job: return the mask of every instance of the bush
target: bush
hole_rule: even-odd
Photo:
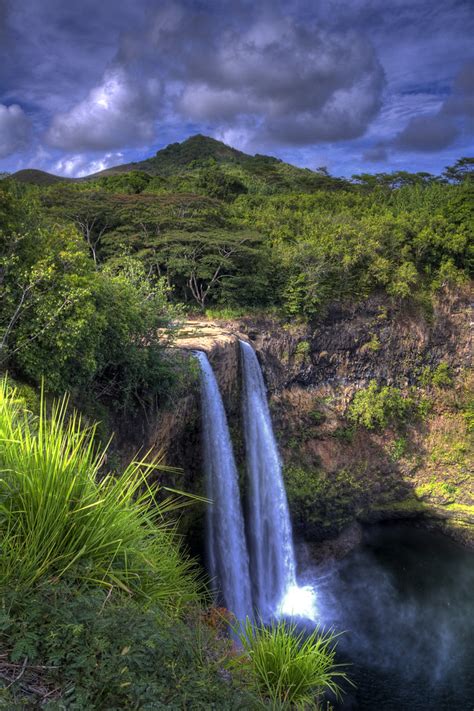
[[[401,459],[405,455],[407,448],[407,441],[405,437],[400,437],[395,439],[391,446],[390,451],[390,457],[393,461],[397,461]]]
[[[348,409],[348,418],[353,422],[363,426],[370,430],[377,429],[381,430],[390,425],[397,425],[404,422],[409,414],[414,411],[414,403],[411,397],[404,397],[399,389],[391,386],[379,386],[376,381],[372,379],[367,388],[357,391]]]
[[[361,504],[361,497],[364,485],[356,471],[342,469],[330,472],[314,469],[305,470],[296,466],[285,467],[285,483],[294,527],[306,538],[316,540],[338,534],[342,528],[354,520],[357,511]]]
[[[451,377],[449,365],[445,362],[441,362],[434,371],[432,375],[432,385],[439,387],[447,387],[452,386],[453,382]]]
[[[137,601],[116,590],[112,595],[99,588],[81,588],[66,578],[61,582],[44,585],[26,598],[11,591],[4,593],[0,613],[0,646],[8,655],[8,664],[1,658],[0,667],[5,684],[12,682],[9,709],[44,708],[53,711],[97,709],[112,711],[123,709],[220,709],[253,709],[251,697],[222,675],[220,658],[229,653],[229,642],[217,639],[214,631],[194,616],[185,623],[175,620],[171,621],[155,606],[146,609]],[[15,684],[14,680],[23,668],[23,673]]]
[[[340,665],[335,663],[335,634],[331,632],[323,633],[317,628],[310,634],[298,632],[295,625],[282,621],[275,623],[268,627],[262,626],[254,626],[248,619],[245,628],[238,634],[246,655],[244,662],[249,666],[262,700],[270,700],[273,708],[304,708],[317,706],[326,692],[330,692],[339,698],[341,693],[340,681],[347,681],[347,677]]]
[[[425,366],[422,371],[420,377],[420,384],[425,387],[434,386],[443,388],[452,386],[453,382],[451,375],[449,365],[442,360],[435,369],[430,368],[430,366]]]
[[[0,384],[0,584],[26,591],[42,580],[59,579],[66,574],[110,589],[115,587],[147,599],[158,600],[169,610],[178,611],[186,601],[197,599],[198,589],[194,568],[178,548],[173,526],[163,518],[178,505],[178,500],[166,499],[158,503],[146,480],[146,474],[161,467],[158,462],[132,462],[120,477],[104,476],[105,451],[97,451],[94,445],[94,428],[83,429],[80,417],[73,413],[68,420],[66,399],[53,406],[51,417],[47,417],[44,399],[37,418],[26,411],[4,379]]]

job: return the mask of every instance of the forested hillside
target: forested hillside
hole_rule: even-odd
[[[461,159],[438,177],[423,173],[362,174],[346,180],[331,177],[323,167],[315,172],[296,168],[267,156],[248,156],[212,139],[198,136],[172,145],[145,161],[79,180],[37,185],[11,176],[0,183],[0,231],[2,247],[1,363],[16,379],[35,385],[45,376],[48,389],[57,393],[92,388],[95,397],[105,397],[130,406],[147,398],[164,398],[180,377],[175,363],[168,363],[162,349],[183,315],[195,312],[234,314],[267,310],[286,319],[314,320],[322,317],[330,303],[355,303],[380,290],[397,302],[415,300],[429,310],[431,297],[442,285],[463,283],[471,274],[474,224],[473,159]]]

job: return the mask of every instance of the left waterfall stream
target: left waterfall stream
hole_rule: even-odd
[[[210,501],[207,511],[207,553],[209,572],[218,596],[239,621],[245,621],[246,617],[252,617],[252,603],[248,555],[238,481],[238,475],[224,406],[215,376],[206,354],[201,351],[193,351],[200,365],[201,380],[203,460],[206,480],[207,494]]]

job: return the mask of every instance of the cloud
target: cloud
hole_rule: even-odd
[[[247,28],[243,30],[239,17],[220,13],[212,17],[208,10],[196,11],[176,3],[164,7],[150,18],[148,31],[123,33],[116,57],[100,83],[68,111],[55,116],[45,138],[50,146],[72,151],[99,150],[150,143],[156,138],[155,126],[158,119],[177,123],[190,122],[212,126],[214,133],[230,130],[247,135],[252,143],[304,145],[318,141],[335,141],[351,139],[363,134],[381,106],[384,75],[376,54],[367,38],[352,32],[326,31],[311,23],[304,26],[295,18],[285,17],[275,9],[270,14],[253,12],[247,19]]]
[[[428,151],[437,151],[451,145],[458,135],[458,128],[452,119],[442,113],[429,116],[422,116],[412,118],[404,129],[398,136],[395,143],[397,147],[403,150]]]
[[[29,142],[31,126],[28,118],[21,107],[15,103],[9,106],[0,104],[0,158],[4,158],[16,152],[20,152],[26,148]]]
[[[46,136],[47,143],[53,147],[71,151],[101,150],[131,145],[144,145],[154,140],[155,103],[160,93],[160,84],[154,80],[143,83],[134,81],[122,68],[107,71],[101,84],[93,88],[86,97],[66,112],[55,116]]]
[[[386,162],[388,157],[388,152],[386,148],[382,145],[377,145],[366,150],[363,155],[363,160],[369,162]]]
[[[79,154],[66,157],[60,159],[53,165],[52,169],[53,173],[67,177],[82,177],[104,170],[109,167],[116,165],[123,161],[123,154],[119,152],[114,153],[107,153],[99,159],[90,160],[86,155]]]
[[[454,85],[453,92],[447,100],[441,110],[444,114],[456,117],[457,116],[461,117],[465,120],[467,129],[471,131],[474,130],[474,59],[465,64],[456,78]]]
[[[451,146],[463,132],[470,133],[474,130],[474,61],[469,61],[461,69],[454,82],[452,92],[444,101],[437,112],[430,115],[412,117],[405,127],[394,139],[393,146],[399,149],[424,152],[435,152]]]
[[[230,28],[219,33],[217,43],[204,37],[202,42],[195,42],[193,50],[184,56],[179,72],[186,78],[175,108],[185,118],[198,121],[213,121],[220,127],[225,123],[253,129],[255,135],[267,142],[302,145],[318,141],[345,140],[362,135],[381,107],[384,74],[375,52],[369,42],[361,36],[350,32],[323,31],[314,25],[304,26],[293,20],[275,17],[255,22],[244,32]],[[174,44],[179,47],[186,35],[185,19],[181,22],[175,18],[174,25],[159,33],[173,36]]]
[[[72,160],[87,153],[90,162],[102,153],[123,150],[128,161],[140,158],[170,141],[182,140],[196,131],[224,139],[246,151],[272,153],[298,164],[313,165],[313,155],[322,155],[321,161],[347,173],[361,170],[361,154],[369,162],[389,150],[391,163],[409,168],[413,161],[435,171],[460,154],[471,154],[474,129],[472,112],[474,71],[465,61],[473,56],[474,8],[471,0],[448,0],[435,6],[428,0],[395,0],[389,5],[382,0],[317,0],[277,0],[253,3],[248,0],[177,0],[124,2],[87,0],[72,4],[59,0],[0,0],[0,45],[4,50],[0,64],[0,106],[20,105],[31,120],[33,140],[28,151],[2,160],[2,167],[12,171],[21,163],[32,161],[39,142],[50,150],[49,169],[63,156]],[[443,155],[434,147],[445,145]],[[7,134],[2,128],[0,144]]]

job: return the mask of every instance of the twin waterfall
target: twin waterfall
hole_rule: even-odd
[[[277,615],[300,615],[314,620],[314,593],[310,587],[298,587],[290,518],[278,451],[273,431],[262,372],[255,353],[250,344],[240,341],[243,389],[243,418],[248,484],[247,522],[244,526],[237,471],[223,403],[215,377],[206,355],[202,352],[196,352],[201,368],[203,455],[208,494],[207,534],[208,563],[211,576],[226,607],[233,612],[238,620],[256,616],[265,620]]]

